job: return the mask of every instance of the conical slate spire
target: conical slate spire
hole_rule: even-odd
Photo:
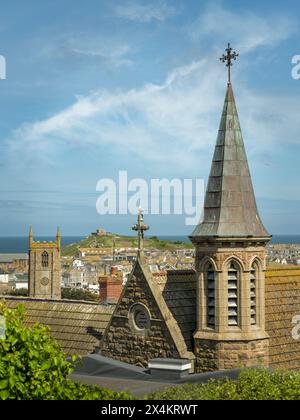
[[[231,83],[228,83],[227,91],[211,170],[206,193],[204,208],[204,218],[195,229],[191,238],[212,237],[242,237],[271,238],[262,223],[258,213],[255,197],[241,131],[238,115]]]

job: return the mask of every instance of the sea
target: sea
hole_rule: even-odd
[[[0,253],[24,253],[28,252],[28,237],[0,237]],[[300,235],[274,235],[271,242],[273,244],[300,244]],[[64,246],[79,242],[87,237],[81,236],[63,236],[61,239],[62,246]],[[164,240],[174,241],[189,242],[188,236],[158,236],[159,239]],[[35,237],[35,241],[53,241],[56,239],[52,237]]]

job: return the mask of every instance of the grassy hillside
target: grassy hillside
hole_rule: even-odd
[[[104,248],[113,247],[113,241],[115,238],[116,248],[129,247],[136,248],[138,245],[137,236],[124,236],[108,233],[102,236],[91,235],[83,240],[77,243],[71,244],[62,248],[62,256],[74,256],[78,248],[91,247],[102,247]],[[193,248],[193,245],[189,242],[187,243],[179,241],[166,241],[160,240],[156,237],[151,237],[146,239],[145,240],[145,248],[149,248],[152,247],[161,250],[171,250]]]

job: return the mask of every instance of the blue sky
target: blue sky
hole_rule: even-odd
[[[59,224],[64,235],[85,235],[99,226],[120,233],[128,233],[134,216],[98,216],[95,206],[97,197],[96,184],[101,177],[117,179],[119,170],[127,170],[130,178],[207,178],[218,128],[226,87],[226,71],[218,60],[229,40],[241,56],[233,71],[234,89],[259,208],[263,220],[270,233],[300,233],[300,175],[299,166],[300,144],[300,81],[291,79],[292,57],[300,53],[299,36],[300,6],[297,1],[268,1],[140,0],[86,0],[41,0],[12,0],[1,7],[0,26],[0,52],[7,60],[7,80],[0,80],[0,176],[1,182],[0,217],[0,236],[25,235],[31,223],[37,235],[50,235]],[[151,234],[188,235],[193,229],[185,224],[182,216],[150,216],[146,219],[151,225]]]

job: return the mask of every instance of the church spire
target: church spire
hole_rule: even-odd
[[[228,75],[229,79],[219,131],[205,198],[204,211],[204,217],[192,234],[192,238],[209,237],[242,237],[271,238],[263,225],[259,216],[254,193],[241,130],[229,71]],[[235,52],[233,53],[229,43],[227,51],[227,56],[223,56],[222,61],[227,61],[227,66],[229,70],[237,56]]]

